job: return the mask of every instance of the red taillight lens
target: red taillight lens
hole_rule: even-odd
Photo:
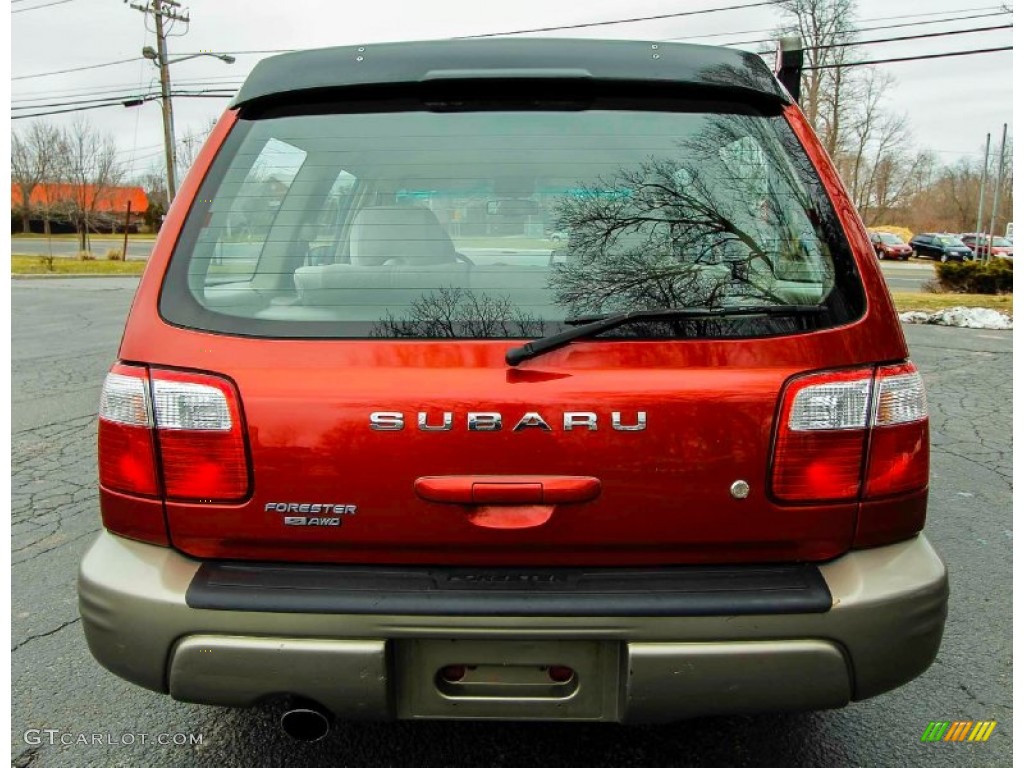
[[[238,400],[234,387],[227,379],[210,375],[153,369],[152,374],[153,408],[159,444],[165,492],[169,500],[194,500],[208,502],[240,501],[248,495],[248,468]]]
[[[772,472],[772,491],[782,501],[805,502],[855,500],[859,495],[867,433],[866,427],[871,397],[872,375],[871,368],[808,375],[792,380],[784,392]]]
[[[911,364],[879,368],[877,375],[877,384],[865,494],[868,498],[873,498],[922,489],[927,486],[929,477],[929,437],[926,400],[923,382],[915,367]]]
[[[908,364],[847,371],[833,371],[798,377],[789,383],[784,393],[776,441],[771,487],[775,497],[785,502],[853,501],[922,490],[928,484],[928,422],[923,384],[915,366]]]
[[[828,434],[792,433],[780,440],[777,452],[784,460],[776,460],[773,487],[776,497],[786,501],[839,501],[855,499],[859,494],[865,438],[865,431]]]
[[[99,476],[102,490],[152,499],[151,504],[159,504],[161,500],[225,503],[243,500],[249,493],[249,471],[238,395],[232,382],[215,375],[116,364],[104,382],[99,413]],[[127,497],[104,511],[104,523],[112,530],[127,535],[141,527],[126,514]],[[152,514],[152,509],[139,501],[139,514]],[[158,530],[156,525],[147,525],[146,530]]]
[[[152,435],[152,415],[148,379],[144,368],[116,365],[107,376],[102,391],[99,412],[98,440],[99,476],[101,485],[112,490],[146,496],[157,496],[159,492]]]

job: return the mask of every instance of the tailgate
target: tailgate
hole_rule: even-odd
[[[782,385],[796,368],[685,367],[583,368],[546,364],[515,371],[497,362],[457,369],[424,365],[322,366],[238,367],[228,371],[240,392],[251,453],[254,492],[245,503],[234,505],[170,502],[166,506],[173,545],[196,557],[305,561],[470,564],[621,564],[824,559],[845,551],[852,536],[857,504],[784,507],[772,502],[766,489],[774,417]]]

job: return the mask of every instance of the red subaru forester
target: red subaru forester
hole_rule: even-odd
[[[516,39],[392,44],[298,52],[264,60],[255,68],[214,130],[172,206],[132,305],[118,358],[103,386],[99,415],[99,483],[104,530],[80,566],[80,610],[90,650],[103,666],[133,683],[191,702],[242,707],[285,696],[284,728],[300,738],[320,738],[333,718],[468,718],[661,721],[707,714],[839,707],[892,689],[924,672],[942,639],[948,590],[945,567],[923,534],[930,467],[926,399],[865,229],[801,110],[758,56],[729,49],[623,41]]]

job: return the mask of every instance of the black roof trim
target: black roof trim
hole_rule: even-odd
[[[433,82],[449,80],[520,80],[538,79],[640,82],[727,88],[789,103],[791,99],[759,55],[733,49],[686,44],[615,40],[519,38],[511,39],[455,40],[391,43],[318,49],[284,54],[259,61],[231,103],[232,108],[285,94],[372,85]]]

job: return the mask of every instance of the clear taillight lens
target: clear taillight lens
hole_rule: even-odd
[[[204,431],[230,431],[233,426],[231,411],[226,393],[218,387],[191,382],[164,380],[157,372],[152,383],[155,416],[158,428],[164,429]]]
[[[920,375],[912,365],[908,365],[885,367],[878,370],[878,392],[875,403],[873,423],[876,426],[888,426],[919,421],[927,418],[927,405],[923,381]]]
[[[856,429],[864,428],[869,407],[871,392],[871,375],[846,381],[839,381],[807,385],[796,392],[791,404],[788,422],[789,429],[795,431],[810,431]]]
[[[99,417],[107,421],[131,426],[146,427],[152,426],[152,418],[146,378],[144,369],[137,369],[137,373],[130,375],[112,372],[107,375],[101,394]]]

